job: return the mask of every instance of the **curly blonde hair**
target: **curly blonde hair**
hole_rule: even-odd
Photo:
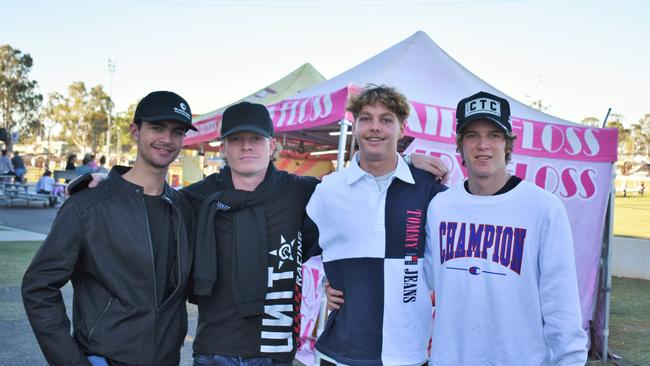
[[[368,105],[374,105],[378,103],[382,104],[397,116],[401,125],[408,117],[410,112],[410,105],[406,96],[393,87],[382,85],[368,84],[360,93],[350,97],[346,109],[353,114],[355,120],[363,108]]]

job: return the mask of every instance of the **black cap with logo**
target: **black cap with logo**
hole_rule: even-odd
[[[463,128],[471,122],[477,120],[486,120],[492,122],[505,132],[512,132],[512,128],[510,120],[510,109],[509,102],[505,99],[489,93],[481,91],[469,97],[463,99],[457,104],[456,119],[456,133],[461,132]]]
[[[140,121],[153,122],[157,122],[169,120],[179,121],[185,124],[188,129],[197,130],[192,124],[192,119],[191,110],[187,101],[175,93],[168,91],[156,91],[146,95],[138,104],[134,116],[134,124]]]
[[[268,111],[264,105],[255,103],[245,102],[245,101],[233,105],[224,110],[221,127],[221,137],[222,139],[234,133],[243,131],[254,132],[268,138],[274,136],[273,124]]]

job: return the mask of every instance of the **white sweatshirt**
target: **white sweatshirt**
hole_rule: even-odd
[[[436,196],[428,208],[426,260],[432,260],[433,273],[427,274],[428,279],[433,281],[436,294],[436,309],[430,365],[440,366],[483,365],[515,366],[530,365],[585,365],[587,354],[587,336],[582,328],[571,230],[564,206],[558,198],[528,182],[522,181],[512,190],[496,196],[478,196],[467,193],[462,183]]]

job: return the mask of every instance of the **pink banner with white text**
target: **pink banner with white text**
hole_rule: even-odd
[[[331,124],[341,120],[345,114],[346,106],[350,88],[346,87],[332,92],[321,95],[291,100],[285,100],[281,102],[267,106],[269,113],[274,124],[275,132],[285,132],[311,128]]]
[[[302,98],[284,100],[267,106],[269,113],[274,125],[274,133],[279,133],[311,128],[332,124],[342,119],[345,114],[345,109],[350,88],[346,87],[326,94]],[[220,136],[221,114],[193,122],[198,131],[188,131],[183,142],[185,146],[217,140]]]
[[[605,214],[611,181],[613,164],[607,161],[596,161],[588,163],[579,160],[557,159],[548,159],[543,157],[520,154],[515,152],[508,166],[510,173],[532,182],[559,197],[565,205],[569,218],[573,234],[575,257],[583,320],[583,326],[586,330],[592,317],[596,290]],[[460,184],[466,177],[466,172],[461,163],[460,155],[456,151],[456,145],[444,142],[430,141],[416,138],[406,151],[410,153],[415,152],[440,157],[450,169],[449,185]]]
[[[589,126],[574,125],[530,120],[512,116],[513,133],[517,135],[514,152],[526,156],[594,162],[612,162],[617,160],[617,130],[613,128],[596,128]],[[267,106],[276,132],[280,133],[328,125],[341,120],[346,114],[345,108],[349,94],[359,89],[354,86],[349,86],[326,94],[302,98],[290,99]],[[405,132],[408,136],[455,145],[455,109],[451,108],[411,101],[411,112],[405,127]],[[193,122],[199,131],[188,131],[184,141],[185,146],[218,139],[222,114]]]
[[[183,142],[183,146],[194,145],[204,142],[209,142],[217,140],[220,135],[220,130],[222,114],[197,121],[193,121],[193,125],[197,128],[198,131],[188,130],[184,138]]]
[[[560,159],[576,160],[594,162],[612,162],[617,160],[617,130],[613,128],[596,128],[589,126],[573,125],[529,120],[513,116],[511,120],[513,132],[517,137],[515,144],[515,152],[521,155]],[[406,135],[427,140],[441,142],[455,145],[455,108],[435,106],[412,101],[411,113],[408,119],[405,130]]]

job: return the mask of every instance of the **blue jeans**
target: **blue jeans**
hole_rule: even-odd
[[[194,359],[193,366],[292,366],[293,362],[280,362],[274,361],[270,358],[263,357],[251,358],[235,357],[231,356],[215,355],[193,354]]]

